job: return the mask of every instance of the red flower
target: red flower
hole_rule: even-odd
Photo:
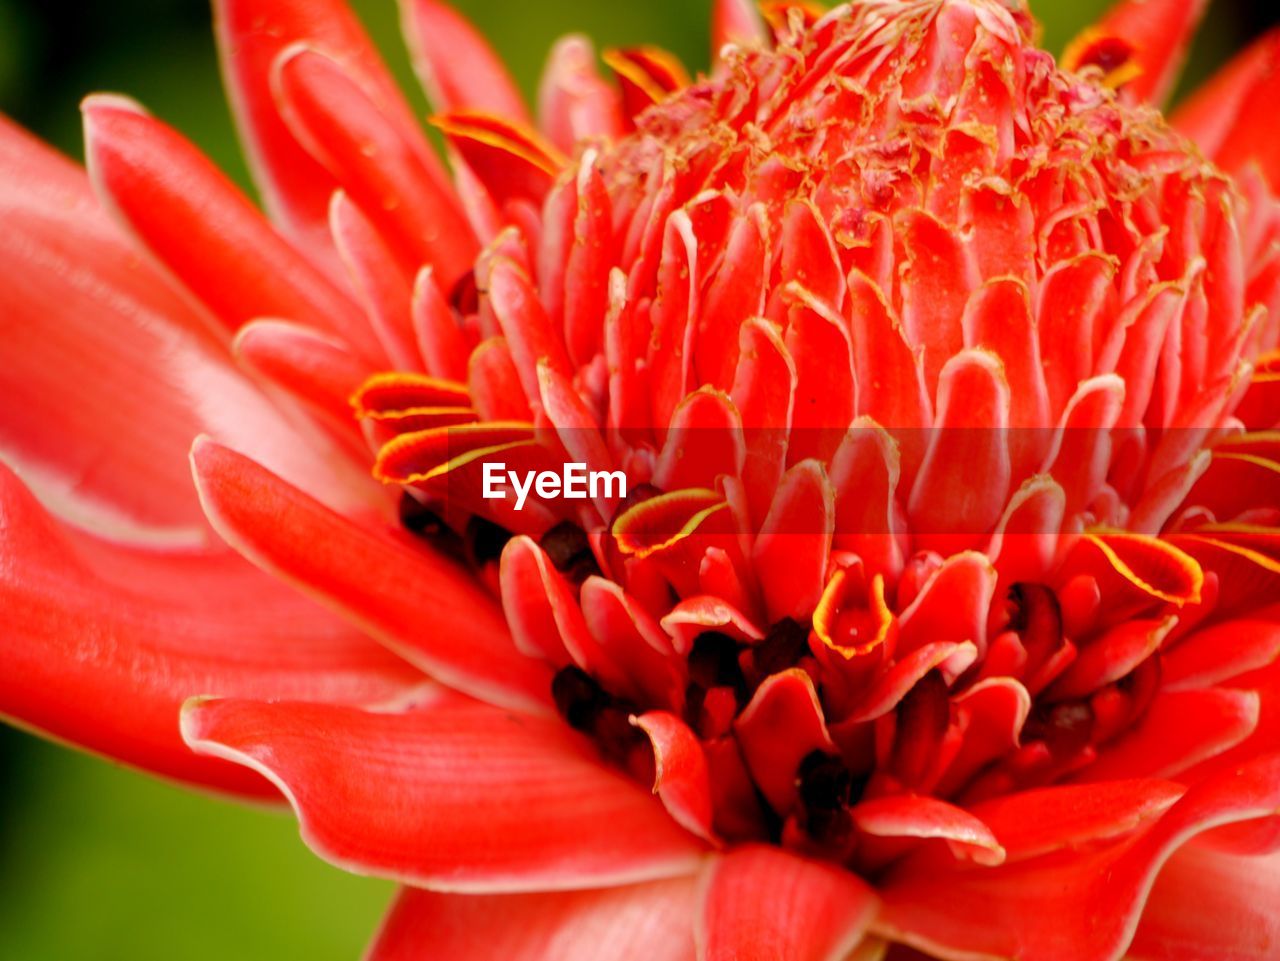
[[[645,48],[606,53],[619,85],[600,79],[584,40],[558,44],[539,91],[539,131],[485,43],[436,0],[406,0],[408,34],[451,156],[439,162],[351,16],[336,0],[217,0],[229,90],[274,227],[179,135],[120,97],[85,102],[90,179],[9,125],[0,129],[6,409],[0,432],[13,471],[0,473],[0,580],[6,623],[0,710],[15,721],[172,778],[293,804],[308,844],[329,861],[407,884],[370,956],[476,959],[1027,959],[1270,959],[1280,943],[1280,320],[1280,144],[1265,113],[1279,91],[1275,41],[1264,40],[1168,123],[1146,103],[1165,96],[1203,3],[1131,0],[1070,48],[1065,71],[1032,45],[1026,9],[994,0],[869,0],[826,13],[775,4],[766,29],[740,0],[716,4],[716,69],[693,83],[666,54]],[[630,482],[574,501],[536,489],[525,503],[482,495],[484,470],[499,462],[520,474],[574,463]]]

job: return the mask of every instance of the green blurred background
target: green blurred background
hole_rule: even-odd
[[[358,958],[392,890],[388,884],[344,875],[308,854],[288,817],[213,800],[51,745],[0,725],[0,960],[5,961],[222,961],[349,960]],[[0,108],[75,157],[82,151],[77,103],[87,91],[126,92],[187,133],[241,183],[247,182],[220,89],[206,0],[0,0]],[[545,51],[557,36],[577,29],[604,45],[650,42],[669,47],[695,68],[706,67],[708,0],[585,3],[580,0],[462,0],[458,4],[493,42],[526,90],[532,91]],[[1274,5],[1251,0],[1215,0],[1207,29],[1196,45],[1188,81],[1198,80],[1278,17]],[[356,0],[355,5],[421,113],[426,111],[399,41],[395,0]],[[1046,27],[1045,42],[1056,52],[1083,23],[1107,5],[1107,0],[1042,0],[1033,7]]]

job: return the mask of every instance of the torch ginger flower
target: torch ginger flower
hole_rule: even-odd
[[[1280,951],[1280,207],[1280,142],[1266,110],[1280,92],[1275,39],[1263,40],[1167,122],[1153,106],[1167,94],[1203,3],[1130,0],[1055,60],[1033,46],[1027,9],[995,0],[866,0],[832,10],[717,2],[713,72],[693,81],[660,50],[608,51],[606,81],[581,37],[556,45],[532,116],[483,40],[437,0],[404,0],[407,35],[449,153],[441,162],[340,0],[214,0],[229,92],[271,223],[178,134],[120,96],[86,100],[88,177],[10,125],[0,129],[5,362],[0,534],[5,625],[0,711],[18,723],[188,784],[292,804],[307,844],[332,863],[405,883],[369,958],[540,959],[1260,959]],[[627,474],[632,489],[584,501],[481,498],[482,465],[498,461],[524,471],[571,461]]]

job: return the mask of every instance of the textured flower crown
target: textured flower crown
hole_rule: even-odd
[[[229,92],[270,221],[178,134],[120,96],[85,101],[89,177],[9,125],[0,126],[6,412],[0,418],[0,588],[5,620],[0,711],[21,724],[181,781],[292,804],[308,845],[336,864],[406,884],[369,958],[869,961],[873,959],[1274,959],[1280,937],[1280,270],[1280,144],[1265,112],[1280,87],[1275,40],[1265,39],[1169,122],[1158,113],[1204,3],[1127,0],[1057,62],[1034,46],[1026,7],[994,0],[865,0],[834,9],[716,2],[714,70],[692,82],[668,55],[646,48],[606,52],[611,84],[580,37],[553,49],[533,119],[491,51],[460,17],[434,0],[404,0],[407,33],[449,157],[438,158],[353,17],[337,0],[214,0]],[[490,496],[496,464],[525,487],[518,497]],[[605,483],[564,498],[570,464]]]

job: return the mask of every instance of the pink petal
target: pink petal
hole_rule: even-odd
[[[640,961],[694,961],[693,918],[696,902],[694,878],[678,878],[635,885],[578,892],[543,892],[509,895],[453,895],[405,888],[400,892],[365,961],[420,961],[425,957],[464,961]]]
[[[473,893],[560,890],[636,882],[689,873],[698,865],[700,848],[641,787],[601,763],[591,744],[558,719],[524,716],[450,695],[398,714],[315,704],[204,699],[190,702],[181,716],[183,736],[199,752],[236,761],[264,774],[279,786],[297,812],[304,841],[324,858],[345,867],[441,890]]]
[[[550,674],[543,665],[520,654],[512,644],[499,607],[464,570],[428,549],[384,531],[363,527],[331,511],[242,455],[202,438],[191,451],[197,487],[212,524],[226,540],[257,565],[313,595],[445,683],[479,697],[512,706],[543,706],[549,699]]]
[[[178,708],[187,697],[203,694],[254,697],[302,697],[338,703],[377,703],[399,698],[426,681],[419,673],[297,592],[263,575],[229,551],[165,550],[120,545],[65,527],[46,514],[12,474],[0,466],[0,555],[0,605],[5,611],[6,639],[0,659],[0,714],[49,735],[166,776],[219,789],[261,796],[272,793],[261,780],[220,762],[194,757],[178,736]]]
[[[876,911],[877,901],[874,891],[852,873],[835,866],[806,860],[777,848],[758,846],[740,847],[716,860],[710,868],[702,923],[704,940],[699,955],[702,961],[842,961],[859,945]]]

